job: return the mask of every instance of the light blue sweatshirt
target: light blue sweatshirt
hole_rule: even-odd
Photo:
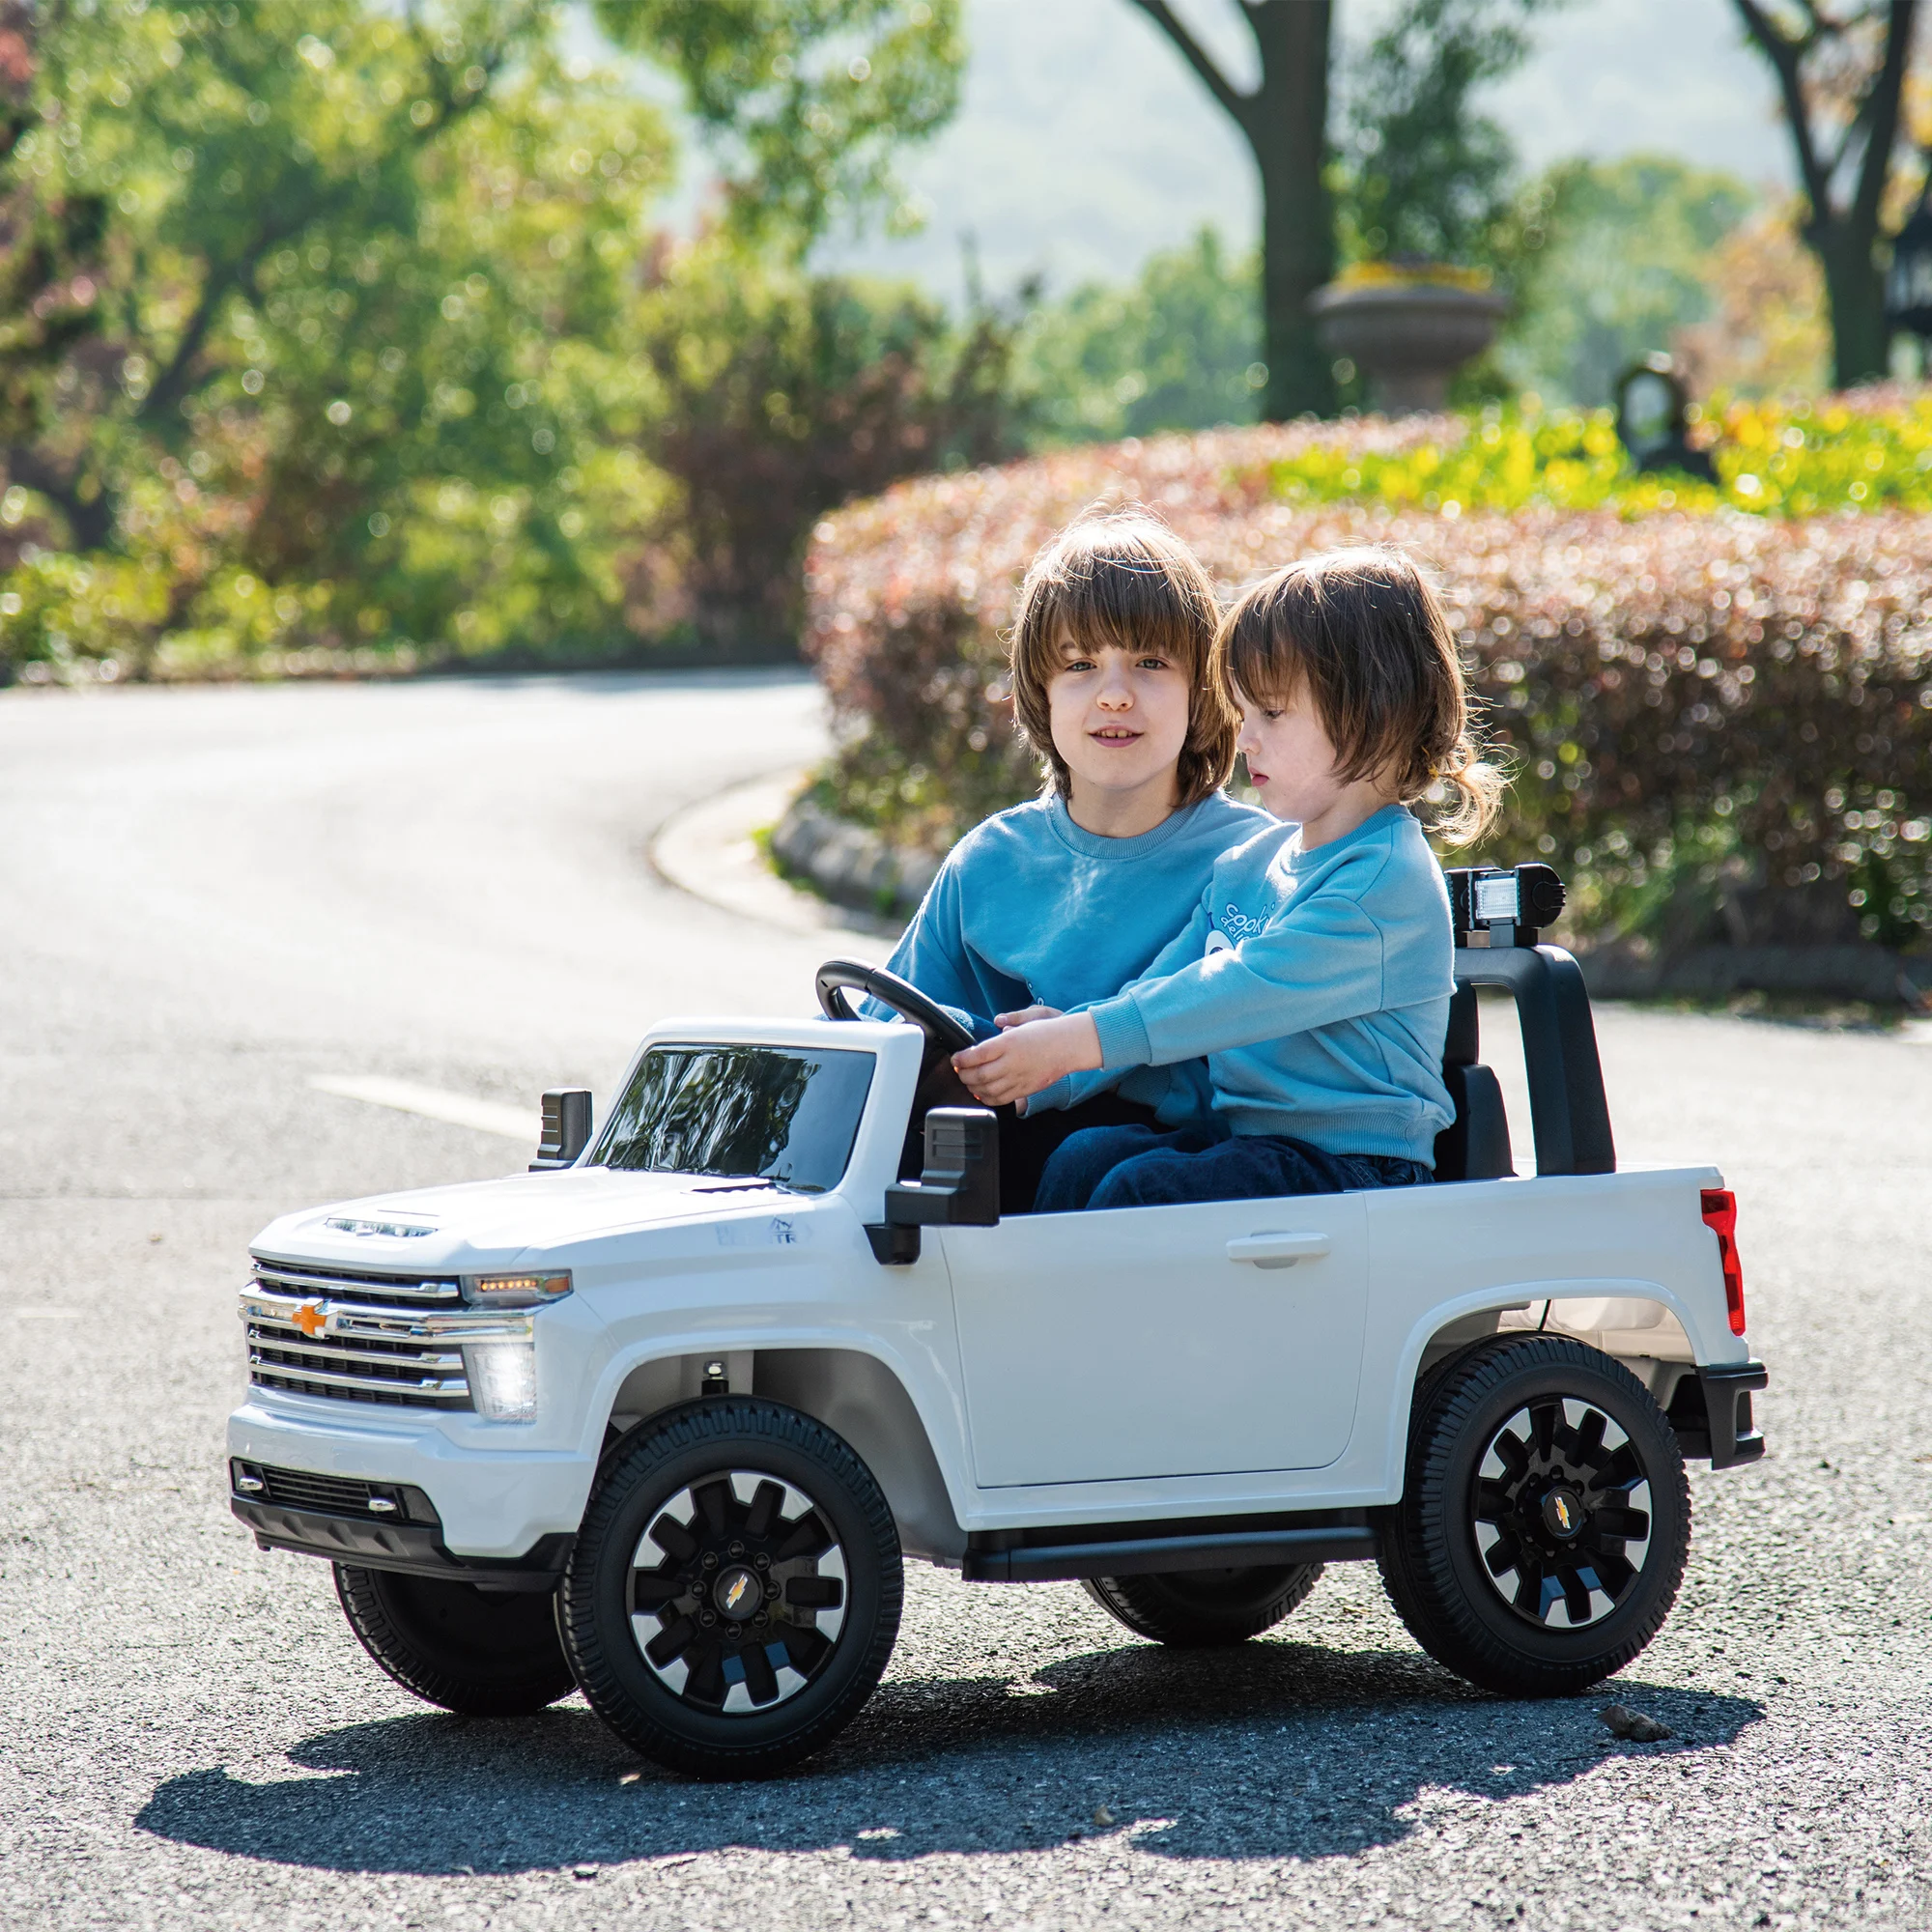
[[[973,830],[950,853],[888,966],[953,1013],[980,1039],[995,1034],[994,1014],[1039,1003],[1065,1009],[1105,999],[1145,972],[1194,913],[1217,858],[1276,821],[1218,791],[1134,838],[1113,838],[1088,833],[1074,823],[1058,796],[1030,802],[995,815]],[[1169,1125],[1203,1123],[1208,1114],[1205,1069],[1190,1075],[1145,1069],[1117,1083],[1123,1096],[1157,1106]]]
[[[1122,1069],[1168,1065],[1207,1055],[1214,1112],[1236,1135],[1288,1135],[1331,1152],[1402,1156],[1433,1167],[1435,1137],[1453,1118],[1441,1072],[1453,976],[1453,933],[1445,882],[1420,826],[1405,807],[1379,810],[1352,833],[1303,854],[1298,826],[1278,824],[1222,857],[1189,924],[1133,985],[1090,1008],[1101,1044],[1103,1070],[1074,1075],[1028,1101],[1029,1109],[1075,1104],[1113,1084]]]

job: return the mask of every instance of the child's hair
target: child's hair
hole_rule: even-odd
[[[1345,782],[1384,775],[1403,803],[1413,804],[1441,782],[1461,794],[1454,809],[1436,817],[1434,828],[1455,845],[1472,845],[1492,829],[1507,779],[1500,767],[1486,760],[1467,696],[1463,664],[1439,596],[1411,560],[1396,548],[1378,546],[1334,551],[1284,568],[1247,590],[1224,618],[1213,646],[1213,672],[1230,703],[1288,703],[1304,679],[1337,756],[1336,772]]]
[[[1009,653],[1012,696],[1019,725],[1045,768],[1045,789],[1066,796],[1070,773],[1052,741],[1048,686],[1063,665],[1062,635],[1085,648],[1151,649],[1175,659],[1189,682],[1189,726],[1177,770],[1178,807],[1193,805],[1225,783],[1233,771],[1236,722],[1208,668],[1219,609],[1211,582],[1191,550],[1166,525],[1143,509],[1129,508],[1085,515],[1065,527],[1036,555],[1022,584]]]

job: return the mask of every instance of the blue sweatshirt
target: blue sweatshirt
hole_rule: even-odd
[[[1218,791],[1134,838],[1110,838],[1081,830],[1058,796],[1032,801],[998,814],[972,830],[950,853],[888,966],[956,1015],[980,1039],[995,1034],[994,1014],[1038,1003],[1067,1009],[1106,998],[1144,973],[1191,917],[1219,856],[1276,821],[1257,808],[1236,804]],[[1145,1069],[1118,1083],[1124,1096],[1159,1106],[1168,1124],[1196,1123],[1206,1113],[1206,1081]]]
[[[1303,854],[1297,826],[1278,824],[1221,858],[1192,921],[1136,983],[1090,1008],[1102,1049],[1103,1070],[1075,1075],[1029,1100],[1029,1108],[1072,1104],[1112,1084],[1121,1069],[1161,1066],[1207,1055],[1214,1112],[1236,1135],[1291,1135],[1330,1152],[1398,1156],[1433,1166],[1435,1137],[1453,1118],[1441,1072],[1453,975],[1453,934],[1445,882],[1420,826],[1406,809],[1391,805],[1345,837]]]

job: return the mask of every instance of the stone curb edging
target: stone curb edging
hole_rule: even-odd
[[[738,782],[680,809],[661,824],[646,846],[650,867],[668,885],[720,909],[770,928],[818,936],[869,958],[881,942],[896,938],[897,924],[839,907],[779,875],[758,843],[757,834],[781,817],[810,776],[804,769],[790,769],[758,779]]]
[[[771,849],[786,867],[807,877],[821,894],[838,904],[882,917],[909,918],[919,905],[942,864],[942,858],[923,851],[895,846],[878,834],[836,816],[806,797],[795,798],[771,836]]]

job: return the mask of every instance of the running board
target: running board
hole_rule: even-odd
[[[969,1550],[962,1560],[962,1578],[967,1581],[1036,1581],[1372,1559],[1378,1553],[1378,1531],[1368,1525],[1330,1525],[1021,1548],[1005,1550]]]

